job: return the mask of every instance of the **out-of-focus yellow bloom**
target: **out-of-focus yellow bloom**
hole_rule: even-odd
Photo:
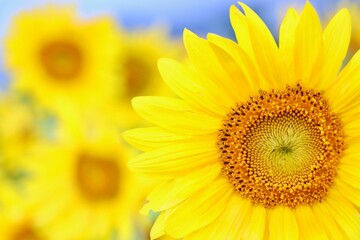
[[[118,74],[118,80],[123,83],[124,88],[115,96],[107,106],[109,109],[108,113],[110,113],[109,118],[124,127],[137,126],[141,120],[133,110],[130,103],[132,98],[136,96],[153,94],[166,95],[172,94],[170,90],[162,80],[157,65],[158,58],[167,57],[182,58],[185,54],[183,46],[179,39],[171,39],[166,28],[161,26],[154,26],[146,29],[140,29],[131,31],[123,29],[121,34],[122,38],[121,45],[123,50],[116,66]]]
[[[357,1],[349,0],[340,0],[334,8],[334,10],[339,10],[343,8],[347,8],[349,10],[351,17],[352,27],[352,31],[350,43],[349,48],[348,59],[359,49],[360,45],[360,5]],[[330,20],[332,15],[333,15],[334,11],[328,13],[324,15],[326,19]]]
[[[22,156],[24,152],[30,149],[32,145],[34,145],[38,139],[40,134],[37,125],[35,113],[35,110],[31,108],[29,104],[22,100],[21,100],[19,96],[7,94],[0,96],[0,115],[1,119],[0,124],[0,147],[1,155],[13,156]]]
[[[360,4],[358,3],[352,3],[348,8],[350,11],[352,23],[352,35],[350,44],[350,48],[351,52],[355,53],[360,47]]]
[[[47,152],[34,164],[30,168],[34,177],[28,188],[30,206],[35,206],[37,217],[43,221],[46,234],[51,239],[108,239],[112,236],[118,236],[114,239],[133,239],[134,234],[141,234],[148,235],[149,223],[138,214],[138,209],[144,201],[147,187],[140,184],[140,180],[134,177],[127,169],[126,162],[131,152],[114,134],[93,131],[87,131],[82,135],[76,135],[75,129],[69,138],[62,137],[67,140],[53,148],[49,148]]]
[[[118,66],[120,68],[120,72],[124,74],[126,87],[124,97],[128,100],[135,96],[144,95],[155,92],[161,94],[169,94],[170,90],[163,82],[157,67],[158,58],[176,56],[179,58],[185,54],[182,42],[177,39],[171,39],[166,28],[159,26],[153,26],[152,28],[146,29],[139,29],[135,31],[129,31],[123,30],[124,53]]]
[[[82,107],[97,104],[114,93],[114,89],[121,88],[116,85],[114,64],[119,54],[119,40],[116,26],[110,17],[101,17],[89,20],[79,19],[72,7],[56,6],[48,6],[21,13],[14,17],[8,35],[5,39],[5,62],[13,77],[12,87],[16,89],[30,94],[44,106],[57,110],[64,106],[73,105]]]
[[[41,144],[43,138],[40,129],[37,125],[37,115],[34,111],[28,104],[21,100],[19,96],[5,94],[7,95],[0,95],[0,115],[1,119],[0,124],[0,216],[2,211],[8,207],[17,203],[18,194],[23,190],[22,188],[27,176],[23,165],[30,157],[36,153],[38,145]]]
[[[0,216],[2,216],[7,209],[18,205],[19,201],[19,194],[20,190],[23,186],[20,184],[18,184],[8,170],[3,168],[2,163],[0,166]]]
[[[36,221],[32,217],[30,211],[25,212],[22,207],[18,205],[16,207],[9,209],[5,212],[1,212],[0,217],[1,240],[6,240],[47,240],[44,235],[41,229],[41,221]],[[22,204],[22,202],[18,202],[18,204]]]

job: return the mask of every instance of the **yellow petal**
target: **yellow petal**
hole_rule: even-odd
[[[325,230],[330,239],[337,239],[342,240],[340,239],[345,239],[345,237],[343,233],[328,210],[322,203],[317,203],[319,204],[314,204],[313,209],[314,214],[317,220]]]
[[[165,222],[166,222],[168,217],[174,210],[175,209],[170,209],[166,211],[160,213],[153,225],[151,229],[150,234],[151,240],[156,239],[164,235],[166,233],[164,232]]]
[[[347,184],[341,180],[337,178],[336,182],[337,190],[338,188],[339,192],[354,204],[359,207],[360,207],[360,189],[357,189]]]
[[[159,59],[158,64],[159,70],[161,75],[164,80],[168,85],[177,95],[193,105],[205,111],[210,114],[216,114],[222,116],[228,112],[229,108],[230,107],[222,105],[222,101],[218,101],[218,93],[214,94],[213,95],[214,91],[210,91],[206,87],[206,85],[202,84],[200,75],[178,62],[170,59]]]
[[[288,78],[287,71],[284,71],[283,66],[283,59],[282,59],[277,45],[270,31],[264,23],[256,13],[246,5],[244,3],[240,3],[244,11],[246,16],[246,20],[248,24],[248,28],[250,35],[251,42],[255,56],[257,62],[261,70],[267,81],[271,83],[271,86],[276,87],[283,88]]]
[[[232,240],[241,239],[237,235],[237,229],[241,227],[241,223],[239,221],[239,215],[244,215],[245,209],[241,208],[242,205],[238,198],[240,198],[237,193],[234,192],[231,197],[227,206],[222,214],[214,221],[205,227],[191,234],[183,240],[214,239],[225,239]]]
[[[357,142],[359,142],[355,139],[359,139],[360,141],[360,119],[357,115],[356,117],[352,117],[350,121],[345,123],[343,121],[343,127],[345,135],[350,138],[355,140]],[[351,141],[350,139],[348,140]]]
[[[356,236],[360,236],[360,222],[359,213],[357,209],[335,189],[331,189],[328,194],[326,198],[322,203],[329,211],[337,223],[343,231],[347,235],[349,239],[353,239],[355,235]]]
[[[331,88],[325,93],[331,105],[333,111],[340,114],[341,114],[341,119],[348,123],[347,118],[349,118],[353,115],[358,113],[358,106],[360,102],[360,83],[359,79],[360,71],[360,51],[356,51],[358,52],[353,56],[348,64],[344,68],[339,75],[338,78]]]
[[[312,79],[312,75],[315,68],[317,62],[321,56],[322,46],[322,32],[321,25],[320,21],[316,12],[309,2],[306,1],[304,9],[300,16],[299,22],[295,34],[295,43],[294,47],[295,53],[294,52],[295,80],[302,80],[305,84],[307,86],[312,88],[315,81]]]
[[[244,50],[239,47],[236,43],[229,39],[219,36],[215,34],[208,34],[207,37],[209,42],[217,46],[222,49],[233,58],[236,63],[240,69],[242,78],[236,76],[236,80],[241,81],[246,81],[250,88],[249,95],[252,95],[253,93],[257,93],[260,87],[260,78],[263,82],[265,81],[255,61],[250,58]]]
[[[133,146],[142,151],[150,151],[176,143],[182,143],[194,138],[194,137],[187,135],[183,135],[168,131],[162,128],[158,127],[148,127],[144,128],[139,128],[128,130],[122,133],[122,137],[129,143]],[[211,136],[205,135],[204,138],[208,138]],[[213,138],[216,139],[216,136]]]
[[[355,142],[351,142],[350,140],[353,140],[353,138],[349,138],[349,141],[350,142],[349,146],[345,149],[344,156],[341,158],[340,163],[352,164],[356,164],[360,161],[357,160],[360,159],[360,151],[359,153],[360,146],[360,142],[354,141]]]
[[[255,55],[254,55],[251,41],[249,32],[248,25],[246,18],[242,12],[236,7],[233,4],[230,8],[230,19],[233,30],[234,30],[237,41],[240,47],[251,60],[251,61],[255,61]]]
[[[325,231],[322,226],[316,219],[314,214],[310,206],[302,205],[295,207],[295,211],[298,224],[299,228],[299,235],[300,239],[313,240],[318,240],[329,239],[328,238]]]
[[[219,164],[215,163],[215,164],[208,166],[204,167],[204,168],[189,174],[183,177],[172,180],[158,186],[150,193],[147,199],[148,203],[143,207],[142,212],[146,213],[152,210],[155,212],[163,211],[176,205],[190,197],[193,193],[207,186],[212,184],[215,178],[220,174],[221,168]]]
[[[349,11],[345,9],[342,9],[334,16],[328,25],[325,29],[323,37],[323,50],[324,48],[323,56],[322,69],[320,75],[319,83],[318,84],[319,88],[327,89],[333,83],[336,78],[338,72],[346,55],[350,40],[351,32],[351,23]]]
[[[360,171],[360,166],[356,164],[357,165],[353,164],[339,164],[338,177],[345,182],[355,188],[360,189],[360,174],[359,169]]]
[[[289,72],[289,80],[288,84],[291,85],[296,84],[297,79],[295,78],[294,73],[294,50],[295,36],[295,32],[298,22],[299,18],[298,14],[295,9],[290,8],[287,12],[285,17],[284,18],[280,27],[279,36],[279,51],[283,58]]]
[[[269,217],[269,239],[272,240],[282,239],[295,240],[299,238],[298,224],[297,223],[295,215],[295,211],[289,208],[280,206],[281,207],[276,207],[271,213]]]
[[[173,131],[177,133],[195,135],[207,134],[216,132],[221,126],[221,119],[216,118],[202,113],[194,108],[184,101],[178,99],[166,97],[157,97],[137,97],[132,99],[132,104],[137,113],[146,120],[154,124],[164,128],[170,131]]]
[[[197,142],[195,141],[172,145],[161,148],[138,155],[129,161],[128,164],[129,168],[137,173],[137,174],[154,178],[163,179],[170,179],[186,175],[199,168],[219,161],[218,154],[218,150],[214,142],[211,140]]]
[[[197,36],[193,33],[188,30],[184,30],[184,44],[187,51],[192,64],[194,64],[196,69],[204,78],[204,85],[211,83],[214,85],[213,88],[215,92],[222,96],[222,101],[228,104],[225,105],[232,107],[235,104],[238,97],[238,88],[232,79],[222,68],[208,41]]]
[[[239,102],[248,101],[250,96],[258,93],[258,91],[253,91],[252,86],[246,79],[246,75],[240,67],[231,56],[222,49],[214,44],[210,44],[210,45],[216,56],[217,57],[220,64],[224,70],[228,75],[233,82],[234,86],[236,86],[236,97],[234,97],[234,101]]]
[[[215,220],[224,210],[228,203],[230,195],[233,190],[227,179],[223,178],[220,178],[207,187],[192,196],[184,202],[179,205],[172,215],[170,215],[165,225],[165,231],[171,236],[177,238],[181,238],[195,231],[204,227]]]
[[[242,237],[241,239],[254,240],[261,240],[264,238],[265,230],[266,211],[264,207],[260,205],[255,205],[250,209],[251,213],[249,219],[247,219],[243,226],[243,229],[241,229],[241,233]]]

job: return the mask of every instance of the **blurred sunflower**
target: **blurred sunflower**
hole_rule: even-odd
[[[35,110],[24,100],[22,100],[20,96],[12,93],[8,93],[6,94],[0,94],[0,115],[2,120],[0,123],[0,146],[1,154],[4,155],[4,154],[13,156],[16,155],[18,156],[24,154],[24,151],[31,149],[31,146],[35,144],[39,139],[41,134],[40,129],[37,122],[37,118]]]
[[[68,139],[63,135],[63,143],[48,149],[36,163],[30,165],[29,169],[32,173],[33,181],[29,182],[27,190],[30,204],[36,211],[36,217],[42,221],[47,236],[52,239],[135,239],[135,235],[141,236],[149,228],[147,219],[139,217],[138,210],[145,198],[146,185],[141,185],[141,180],[132,176],[126,166],[126,161],[131,153],[123,143],[111,133],[107,134],[92,131],[84,136],[72,136]]]
[[[92,105],[100,102],[113,94],[116,84],[114,63],[120,50],[117,48],[119,40],[116,25],[109,17],[97,18],[89,20],[80,20],[72,7],[46,5],[27,12],[22,12],[15,16],[5,39],[5,63],[15,79],[12,83],[13,88],[31,95],[43,105],[53,110],[58,110],[68,105],[73,106],[79,106]]]
[[[31,212],[26,212],[23,208],[18,205],[17,206],[4,212],[1,212],[0,217],[0,226],[2,230],[1,233],[1,239],[6,240],[31,240],[46,239],[41,229],[40,223],[35,221],[31,216]],[[23,204],[20,200],[17,204]]]
[[[310,3],[306,2],[300,15],[293,8],[288,11],[281,25],[278,46],[267,27],[254,11],[241,2],[243,13],[233,5],[230,10],[230,17],[237,39],[237,43],[210,33],[205,41],[189,31],[184,32],[185,46],[195,70],[170,59],[161,60],[159,68],[164,80],[181,99],[166,97],[137,97],[132,102],[135,109],[142,117],[158,126],[130,130],[124,133],[124,139],[144,152],[130,161],[128,167],[143,176],[165,180],[148,197],[148,202],[142,210],[161,212],[152,229],[151,239],[167,234],[175,238],[200,239],[350,239],[360,235],[360,220],[359,216],[360,196],[359,142],[360,52],[356,53],[343,70],[339,72],[349,44],[351,32],[350,16],[347,10],[343,9],[337,13],[323,31],[318,15]]]
[[[350,11],[352,22],[352,35],[350,45],[350,49],[352,53],[355,53],[360,47],[360,5],[359,3],[344,1],[346,2],[342,1],[341,0],[340,5],[344,6],[346,4]]]
[[[122,38],[121,42],[123,50],[119,56],[117,65],[118,75],[118,80],[122,87],[116,96],[111,100],[110,104],[106,104],[104,108],[111,108],[106,112],[110,113],[109,118],[117,124],[124,127],[133,126],[138,126],[141,121],[139,117],[133,110],[131,106],[131,99],[136,96],[141,95],[149,95],[151,92],[163,95],[167,95],[172,94],[170,90],[162,80],[157,67],[157,62],[160,57],[169,57],[180,58],[184,57],[185,53],[182,43],[177,39],[170,37],[166,28],[161,26],[154,26],[146,29],[130,30],[123,29],[121,34]]]
[[[36,154],[39,145],[41,145],[44,140],[39,126],[37,122],[37,114],[19,96],[15,95],[0,93],[0,115],[1,119],[0,126],[0,205],[0,212],[15,203],[21,192],[27,177],[24,165],[32,156]]]

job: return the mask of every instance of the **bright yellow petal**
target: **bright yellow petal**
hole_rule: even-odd
[[[253,91],[251,86],[246,79],[245,75],[243,71],[231,56],[225,52],[222,48],[219,47],[214,44],[210,44],[217,57],[219,61],[219,62],[224,70],[230,77],[234,83],[234,86],[236,86],[237,97],[233,99],[237,102],[241,102],[248,101],[249,97],[257,93],[259,91]]]
[[[283,71],[283,59],[282,59],[277,45],[270,31],[265,24],[255,12],[246,5],[244,3],[240,3],[245,13],[251,40],[252,45],[256,60],[263,74],[272,87],[278,87],[283,88],[288,78],[287,71]]]
[[[349,140],[349,142],[358,142],[360,139],[360,119],[357,113],[356,115],[352,117],[349,119],[347,119],[351,121],[345,123],[343,126],[344,132],[348,138]]]
[[[357,164],[340,164],[339,167],[338,173],[338,177],[345,182],[355,188],[360,189],[360,166]]]
[[[269,239],[272,240],[282,239],[295,240],[299,238],[299,233],[297,221],[295,215],[295,211],[289,208],[280,206],[273,209],[269,217]]]
[[[302,80],[305,85],[311,88],[316,81],[312,80],[312,75],[317,62],[322,52],[322,33],[321,24],[318,15],[314,9],[308,1],[306,1],[304,9],[301,14],[297,28],[295,34],[294,58],[295,74],[295,80]]]
[[[356,141],[352,141],[354,142],[350,142],[349,146],[345,149],[345,153],[343,158],[341,158],[340,163],[341,164],[356,164],[356,166],[359,162],[358,159],[360,159],[360,155],[359,151],[360,147],[360,142]],[[349,138],[349,141],[355,139],[353,138]]]
[[[257,205],[252,206],[252,207],[250,211],[251,213],[249,219],[247,219],[243,226],[241,230],[242,239],[255,240],[262,240],[264,236],[265,232],[265,228],[266,224],[265,225],[266,217],[266,210],[263,206]]]
[[[240,48],[238,44],[229,39],[219,36],[215,34],[208,34],[207,37],[208,41],[224,50],[226,53],[230,55],[232,59],[236,62],[238,68],[241,68],[237,71],[241,71],[238,76],[234,77],[235,80],[239,81],[239,85],[249,85],[249,90],[248,95],[252,95],[258,92],[258,90],[260,87],[260,79],[264,79],[258,67],[255,63],[247,54],[242,48]]]
[[[222,101],[226,103],[229,106],[233,106],[234,102],[238,99],[238,90],[237,86],[231,76],[230,76],[224,71],[219,62],[217,57],[211,47],[208,41],[197,36],[193,33],[188,30],[184,30],[184,41],[185,47],[187,51],[192,64],[193,64],[198,72],[202,74],[205,79],[206,83],[212,82],[214,85],[214,91],[215,91],[222,96]]]
[[[344,68],[339,75],[338,78],[331,88],[326,91],[325,93],[330,102],[333,111],[341,114],[341,118],[347,123],[351,117],[351,116],[358,113],[358,106],[360,102],[360,83],[359,79],[360,71],[360,51],[358,51],[351,59],[350,61]]]
[[[320,74],[320,78],[318,82],[318,87],[327,89],[334,81],[338,73],[344,59],[346,55],[350,40],[351,32],[351,25],[350,16],[348,10],[342,8],[332,19],[328,25],[325,29],[323,36],[323,47],[324,51],[323,54],[322,69]]]
[[[132,100],[132,104],[137,113],[146,120],[152,123],[168,130],[183,134],[197,135],[213,133],[220,129],[221,125],[221,120],[206,114],[202,113],[194,108],[184,101],[179,99],[164,97],[157,97],[137,97]]]
[[[222,101],[218,101],[218,95],[212,94],[212,91],[208,91],[204,85],[205,84],[201,84],[201,75],[200,75],[186,67],[186,66],[176,61],[169,59],[160,59],[158,62],[159,71],[163,79],[168,85],[177,95],[193,105],[210,114],[214,114],[222,116],[228,112],[229,107],[222,105]]]
[[[219,161],[217,154],[218,150],[213,140],[211,139],[207,141],[190,141],[185,143],[167,146],[149,152],[143,153],[130,160],[128,164],[129,168],[141,175],[161,179],[170,179],[186,175],[199,168]]]
[[[295,208],[295,211],[298,224],[299,228],[299,235],[300,239],[313,240],[319,240],[328,239],[327,235],[321,224],[317,221],[313,212],[313,211],[310,206],[300,205]]]
[[[170,215],[165,224],[165,232],[171,236],[177,238],[182,238],[190,233],[202,228],[218,218],[218,217],[224,210],[229,200],[230,194],[233,190],[227,180],[223,178],[221,178],[202,190],[192,196],[187,200],[179,205],[172,215]]]
[[[284,60],[286,65],[289,72],[289,80],[288,84],[292,85],[295,84],[299,80],[295,78],[294,73],[294,50],[295,36],[295,32],[298,22],[299,18],[298,14],[295,9],[290,8],[287,12],[285,17],[284,18],[280,27],[279,36],[279,50]]]
[[[160,237],[164,235],[166,233],[164,232],[165,222],[166,222],[168,217],[174,210],[175,209],[170,209],[166,211],[160,213],[153,225],[150,232],[150,236],[152,240]]]
[[[217,220],[211,223],[205,227],[187,236],[184,240],[188,240],[211,239],[220,239],[218,238],[232,240],[240,239],[237,236],[237,228],[239,228],[241,223],[237,220],[239,219],[238,215],[244,214],[244,210],[239,203],[239,196],[235,192],[229,201],[229,202],[223,213],[221,214]]]
[[[176,142],[177,143],[185,142],[190,139],[195,138],[188,135],[183,135],[171,132],[159,127],[147,127],[145,128],[138,128],[125,131],[122,136],[128,143],[142,151],[150,151],[159,148],[167,146]],[[209,137],[208,135],[203,137]]]
[[[357,209],[335,189],[332,189],[328,194],[326,198],[322,203],[329,211],[337,223],[340,227],[345,233],[349,239],[353,239],[355,235],[356,236],[360,236],[360,222],[359,213]]]
[[[232,5],[230,8],[230,19],[233,30],[234,30],[237,41],[240,47],[252,61],[255,61],[255,58],[253,50],[249,32],[248,25],[246,18],[244,15],[236,6]]]
[[[322,203],[318,203],[313,206],[313,211],[315,216],[317,220],[322,226],[325,230],[330,239],[338,239],[340,240],[345,238],[345,237],[343,233],[335,221],[333,217],[328,210]]]
[[[165,210],[174,206],[178,204],[183,201],[189,197],[195,192],[212,184],[215,178],[220,174],[221,168],[216,162],[215,164],[211,165],[180,178],[174,179],[156,187],[149,195],[147,199],[148,203],[143,207],[142,211],[146,213],[150,210],[157,212]]]
[[[357,189],[339,179],[336,180],[336,185],[339,191],[340,192],[349,200],[354,204],[359,207],[360,207],[360,189]]]

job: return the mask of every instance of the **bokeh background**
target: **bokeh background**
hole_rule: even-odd
[[[0,238],[5,240],[74,239],[148,239],[156,213],[144,214],[142,207],[156,182],[136,176],[127,169],[126,162],[138,152],[126,144],[120,134],[128,129],[148,126],[131,108],[131,98],[142,95],[159,95],[172,96],[171,92],[162,81],[157,69],[157,59],[162,58],[172,58],[187,64],[186,52],[182,43],[182,35],[184,27],[205,38],[207,33],[214,33],[236,41],[228,15],[230,6],[237,3],[232,0],[138,0],[102,1],[98,0],[66,1],[23,0],[11,1],[0,0],[0,203]],[[277,40],[280,23],[289,6],[301,11],[304,0],[243,0],[261,16]],[[325,24],[339,8],[348,7],[351,11],[353,23],[353,34],[349,56],[360,47],[360,5],[359,1],[313,0],[313,4]]]

